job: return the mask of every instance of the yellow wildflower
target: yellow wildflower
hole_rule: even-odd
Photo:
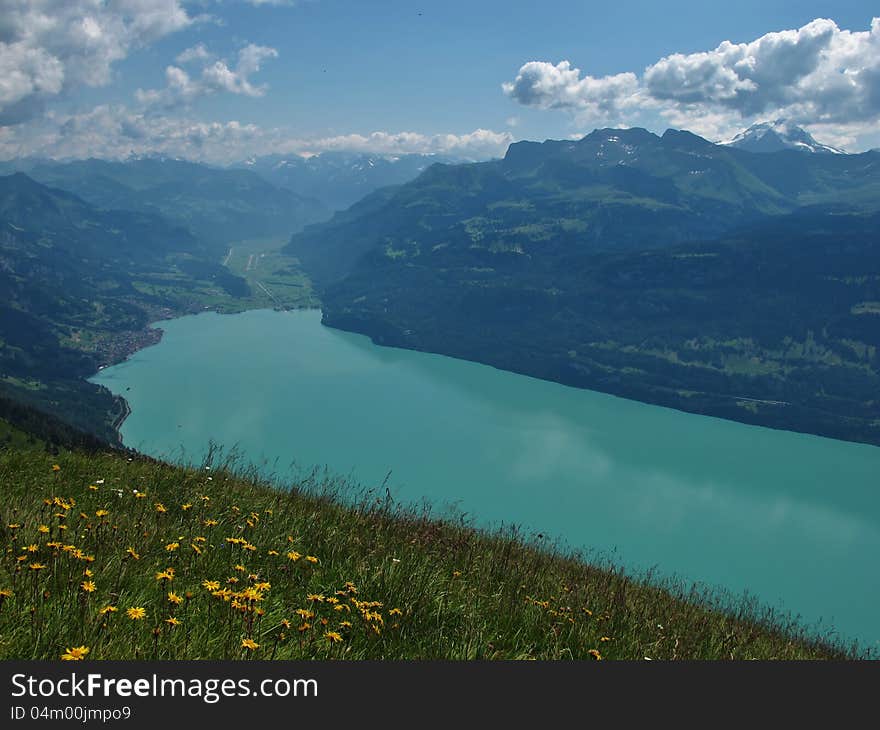
[[[328,631],[323,635],[332,643],[338,643],[343,641],[343,637],[337,632],[332,631]]]
[[[249,650],[255,650],[259,648],[259,644],[249,638],[247,638],[242,640],[241,646]]]
[[[91,593],[96,591],[96,584],[92,581],[85,581],[81,583],[82,590],[86,593]]]
[[[90,652],[89,648],[85,646],[78,646],[80,647],[67,648],[65,652],[60,657],[61,660],[70,661],[76,661],[83,660],[85,656]]]
[[[173,552],[179,548],[179,542],[172,542],[166,545],[165,546],[165,550],[169,552]]]
[[[202,583],[202,585],[206,590],[213,591],[219,590],[221,584],[217,581],[205,580]]]
[[[112,605],[108,605],[99,610],[99,615],[103,616],[109,613],[114,613],[118,611],[117,607]]]
[[[132,607],[126,610],[127,617],[133,620],[141,620],[145,618],[146,614],[145,608],[141,607]]]
[[[595,649],[591,649],[588,651],[588,655],[592,656],[595,660],[602,660],[603,658],[599,651]]]
[[[318,558],[314,556],[307,555],[305,559],[309,562],[314,564],[318,562]]]
[[[167,596],[169,602],[175,605],[179,605],[183,602],[183,598],[173,592],[169,592]]]
[[[157,502],[154,506],[157,513],[162,514],[167,513],[167,508],[161,502]]]
[[[178,619],[174,617],[170,617],[165,620],[165,622],[173,626],[175,626],[180,625],[181,621]]]

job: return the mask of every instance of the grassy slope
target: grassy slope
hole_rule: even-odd
[[[853,658],[855,651],[808,638],[797,626],[745,602],[722,613],[711,596],[674,586],[651,588],[609,570],[528,543],[513,533],[490,535],[453,522],[436,520],[366,498],[359,508],[345,507],[332,496],[340,484],[320,480],[277,491],[248,476],[236,476],[224,469],[184,469],[130,455],[63,452],[55,456],[19,445],[0,452],[0,542],[3,546],[0,579],[0,597],[0,658],[59,658],[67,648],[88,646],[88,658],[402,658],[591,659],[591,653],[614,659],[753,658]],[[144,619],[129,618],[128,608],[145,608]],[[173,580],[155,577],[173,567]],[[179,606],[169,600],[169,591],[181,599]]]

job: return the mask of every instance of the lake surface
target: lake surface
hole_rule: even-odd
[[[127,399],[133,411],[122,427],[124,443],[151,455],[198,462],[211,441],[239,448],[252,462],[267,462],[269,470],[284,474],[293,462],[304,468],[320,464],[369,486],[380,485],[390,470],[392,495],[403,501],[429,500],[438,508],[456,507],[482,524],[516,523],[577,546],[614,554],[615,560],[639,570],[657,566],[659,572],[751,594],[801,615],[807,623],[833,624],[843,635],[880,648],[880,448],[723,421],[568,387],[441,356],[375,346],[366,337],[322,327],[319,311],[279,312],[264,310],[229,316],[206,313],[161,323],[163,340],[92,379]]]

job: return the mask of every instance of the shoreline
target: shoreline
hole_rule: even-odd
[[[277,308],[261,307],[244,307],[239,310],[221,310],[217,308],[190,308],[177,311],[165,309],[157,316],[150,319],[145,327],[137,333],[142,336],[131,340],[131,332],[123,333],[110,341],[117,340],[120,346],[116,350],[117,356],[108,358],[106,364],[101,366],[92,375],[85,379],[88,383],[105,369],[125,362],[140,351],[159,344],[164,336],[164,330],[157,325],[164,321],[210,312],[221,315],[233,315],[263,309],[278,311]],[[110,426],[115,435],[117,444],[125,448],[120,429],[132,412],[130,405],[124,395],[113,395],[114,399],[121,404],[122,412],[115,416]],[[322,309],[318,307],[297,307],[292,309],[297,310]],[[279,311],[290,311],[290,307]]]

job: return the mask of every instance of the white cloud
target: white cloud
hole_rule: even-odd
[[[639,83],[635,74],[629,72],[598,78],[590,76],[581,77],[581,69],[573,68],[568,60],[556,64],[540,61],[531,61],[522,66],[513,82],[503,84],[504,92],[524,105],[547,109],[565,109],[594,110],[598,113],[618,114],[621,106],[631,105],[631,98],[639,91]]]
[[[237,121],[209,122],[133,110],[120,105],[101,105],[85,113],[69,115],[49,113],[39,122],[0,129],[0,159],[34,156],[62,159],[79,159],[91,157],[118,159],[134,154],[155,153],[218,164],[228,164],[251,156],[274,153],[307,155],[332,150],[344,150],[386,154],[423,153],[445,153],[471,159],[483,159],[503,155],[513,138],[509,133],[481,129],[465,134],[426,135],[415,132],[376,132],[366,135],[356,134],[319,138],[302,138],[285,129],[262,127]]]
[[[440,153],[475,159],[486,159],[492,157],[502,156],[514,138],[510,133],[482,129],[478,129],[470,133],[461,135],[451,134],[426,135],[415,132],[392,133],[381,131],[374,132],[368,135],[354,134],[298,141],[295,151],[316,153],[323,151],[340,150],[392,154],[423,153]]]
[[[186,49],[178,55],[175,59],[178,64],[182,64],[202,62],[204,63],[213,59],[214,55],[208,51],[206,47],[202,42],[194,46]]]
[[[78,85],[99,86],[109,82],[113,64],[127,56],[133,49],[144,46],[194,23],[179,0],[0,0],[0,125],[20,122],[38,113],[46,100]]]
[[[179,63],[203,62],[199,74],[195,78],[178,66],[168,66],[165,71],[166,85],[163,89],[137,90],[134,95],[141,105],[171,107],[192,103],[197,98],[221,92],[257,97],[265,94],[266,86],[253,86],[249,77],[258,72],[266,59],[278,57],[278,52],[273,48],[250,44],[239,50],[237,64],[232,69],[225,60],[210,61],[213,57],[203,45],[188,49],[176,57]]]
[[[544,109],[568,109],[582,121],[630,123],[651,112],[693,130],[719,135],[758,118],[785,117],[815,130],[839,127],[849,130],[842,135],[852,138],[869,130],[880,118],[880,18],[873,18],[869,31],[841,30],[832,19],[816,19],[798,29],[768,33],[746,44],[725,41],[712,50],[697,53],[668,55],[646,68],[640,78],[630,72],[596,78],[584,75],[566,60],[556,64],[534,60],[522,66],[513,82],[503,84],[504,92],[521,104]]]

